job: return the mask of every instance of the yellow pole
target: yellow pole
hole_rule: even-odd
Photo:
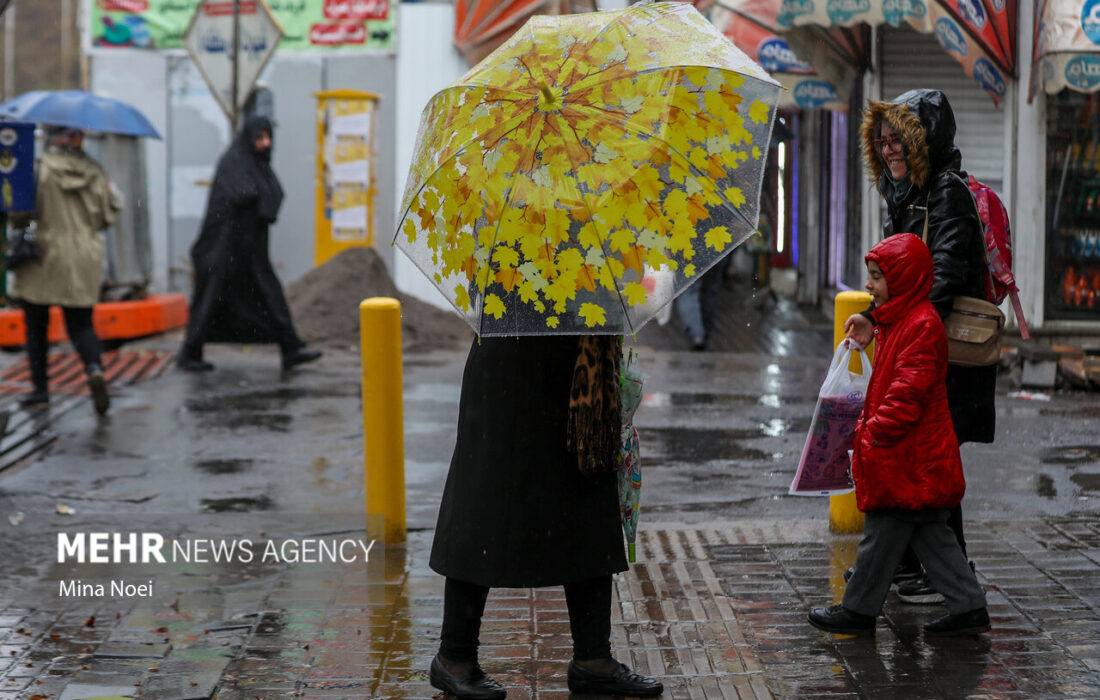
[[[830,497],[830,530],[835,533],[851,534],[861,532],[863,527],[863,515],[856,506],[856,496],[854,491],[849,493]],[[834,312],[834,349],[845,339],[844,323],[850,315],[866,310],[871,305],[871,295],[865,292],[853,291],[843,291],[836,294]],[[861,371],[861,363],[857,355],[852,358],[851,370],[857,372]],[[873,344],[867,350],[869,356],[873,357]]]
[[[360,302],[363,422],[364,426],[366,511],[368,519],[368,535],[387,544],[403,544],[406,539],[406,517],[403,438],[403,414],[401,336],[401,304],[394,298],[374,297]],[[372,520],[379,517],[384,521],[382,533],[370,533]]]

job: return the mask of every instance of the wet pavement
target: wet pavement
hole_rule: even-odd
[[[208,355],[218,370],[198,376],[176,372],[113,388],[112,412],[98,420],[85,396],[56,401],[47,414],[26,415],[11,405],[13,422],[39,421],[51,442],[0,473],[0,698],[426,698],[434,696],[425,672],[438,643],[444,582],[426,566],[432,531],[453,442],[464,348],[405,356],[405,448],[409,539],[406,547],[368,546],[378,523],[365,517],[358,355],[331,351],[318,363],[284,374],[271,347],[214,346]],[[980,637],[938,641],[924,637],[920,625],[944,613],[942,605],[904,606],[891,594],[873,639],[826,636],[804,622],[808,608],[838,601],[859,537],[828,532],[828,499],[786,496],[830,354],[831,321],[786,300],[745,297],[746,303],[729,303],[708,353],[689,353],[674,323],[644,328],[635,341],[647,379],[646,397],[637,417],[645,472],[637,564],[615,580],[613,647],[618,658],[664,681],[668,698],[1096,698],[1100,693],[1100,394],[1056,393],[1047,401],[1013,398],[1010,375],[1003,376],[998,397],[998,441],[963,448],[969,488],[964,505],[970,554],[989,601],[994,630]],[[502,590],[492,592],[482,630],[482,664],[517,698],[564,698],[571,637],[561,589]],[[59,556],[58,538],[100,532],[162,535],[169,562],[97,563]],[[172,350],[179,339],[168,335],[134,344],[135,349]],[[19,355],[3,355],[0,368],[16,365]]]

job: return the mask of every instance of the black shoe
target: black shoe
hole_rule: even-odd
[[[94,409],[98,415],[103,415],[108,411],[110,404],[106,381],[102,371],[100,369],[89,372],[88,383],[93,400]]]
[[[808,620],[814,627],[831,633],[861,636],[869,636],[875,633],[876,618],[851,611],[838,604],[824,608],[816,608],[811,610],[808,615]]]
[[[898,586],[897,591],[898,597],[902,602],[912,604],[937,604],[946,602],[944,596],[933,587],[930,580],[926,575],[915,580]]]
[[[177,360],[177,365],[181,370],[191,372],[197,372],[210,371],[215,368],[213,364],[200,359],[179,357]]]
[[[475,664],[471,669],[459,676],[449,672],[437,653],[430,665],[430,682],[431,686],[444,691],[459,700],[503,700],[506,696],[506,691],[498,682],[486,675],[479,665]]]
[[[954,615],[950,614],[923,625],[926,635],[940,637],[976,635],[987,631],[991,629],[990,619],[986,608],[982,607],[968,612]]]
[[[284,354],[282,360],[282,370],[288,370],[298,365],[314,361],[320,358],[324,354],[320,351],[308,350],[300,348],[289,354]]]
[[[29,408],[38,408],[48,406],[50,398],[48,392],[38,391],[34,391],[19,397],[18,402],[21,406]]]
[[[568,688],[572,693],[583,694],[598,694],[634,697],[656,697],[663,693],[663,684],[652,678],[639,675],[620,662],[618,670],[609,675],[602,674],[586,670],[571,659],[568,668],[567,676]]]

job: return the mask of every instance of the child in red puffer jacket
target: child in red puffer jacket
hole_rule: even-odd
[[[928,636],[974,635],[990,629],[984,593],[947,522],[949,509],[960,504],[965,488],[959,451],[948,408],[945,381],[947,366],[947,338],[940,317],[928,299],[934,275],[930,251],[917,235],[904,233],[890,236],[873,247],[866,257],[869,279],[866,287],[874,299],[875,364],[855,438],[852,466],[858,508],[865,513],[864,533],[858,549],[856,564],[841,604],[810,611],[809,623],[828,632],[857,635],[873,635],[876,619],[889,591],[892,575],[907,545],[913,547],[934,587],[945,596],[949,614],[923,626]]]

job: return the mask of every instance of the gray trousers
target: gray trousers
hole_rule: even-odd
[[[985,596],[953,532],[947,525],[949,509],[904,510],[891,509],[866,512],[862,539],[859,545],[854,573],[847,585],[842,602],[845,608],[864,615],[878,616],[890,589],[894,571],[908,544],[918,557],[935,589],[944,596],[949,614],[959,614],[986,607]]]

